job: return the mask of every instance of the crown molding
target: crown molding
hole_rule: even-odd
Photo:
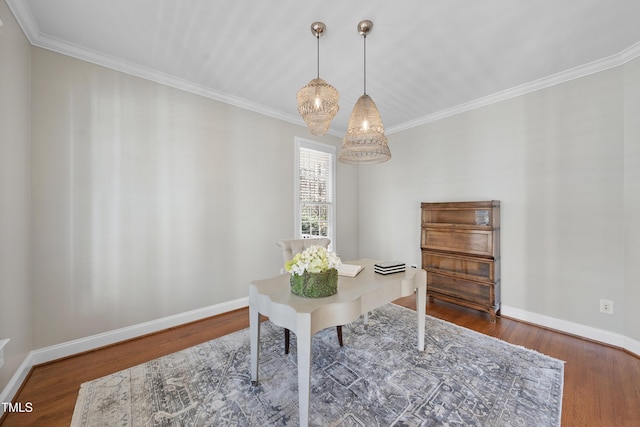
[[[98,52],[51,37],[42,33],[25,0],[5,0],[29,41],[33,45],[128,74],[205,97],[303,127],[307,127],[301,117],[283,112],[246,99],[200,85],[181,78],[144,67]],[[622,65],[640,56],[640,41],[618,53],[602,59],[598,60],[502,91],[439,111],[387,128],[385,133],[389,135],[496,103]],[[345,133],[331,128],[327,134],[340,137]]]
[[[243,109],[297,125],[306,128],[306,122],[298,115],[292,115],[221,91],[217,91],[205,86],[197,84],[187,80],[146,67],[142,66],[80,46],[41,33],[31,43],[35,46],[121,72],[150,81],[178,89],[214,100]],[[328,134],[336,136],[342,136],[339,132],[329,129]]]
[[[638,42],[628,48],[624,50],[619,54],[621,61],[625,64],[630,61],[639,57],[640,57],[640,42]]]
[[[493,104],[515,97],[563,83],[625,64],[630,61],[640,56],[640,41],[617,54],[570,69],[524,84],[449,108],[388,128],[386,133],[391,134],[410,129],[422,125]]]
[[[150,68],[141,66],[130,62],[57,39],[41,33],[31,44],[36,46],[121,72],[188,92],[215,100],[234,106],[295,124],[305,126],[304,122],[300,117],[291,115],[230,94],[212,89],[172,75],[160,72]]]
[[[25,0],[4,0],[29,41],[32,44],[40,36],[41,32],[39,27],[30,9],[27,5]]]
[[[239,97],[203,86],[175,76],[164,73],[126,61],[55,38],[42,33],[25,0],[5,0],[10,9],[29,41],[34,46],[39,47],[122,72],[131,75],[212,99],[234,106],[305,127],[305,123],[299,116],[291,115]]]

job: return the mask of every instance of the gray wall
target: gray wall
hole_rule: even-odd
[[[1,390],[31,350],[246,296],[249,280],[278,273],[282,261],[274,241],[293,234],[293,141],[296,136],[340,146],[339,137],[312,138],[304,128],[30,46],[2,1],[0,15],[4,23],[0,43],[0,339],[11,338],[0,377]],[[394,258],[419,265],[419,203],[425,201],[500,199],[502,203],[502,255],[503,303],[508,306],[621,334],[639,341],[640,305],[640,276],[635,266],[640,262],[640,59],[623,66],[388,136],[394,157],[387,164],[359,167],[338,164],[338,252],[344,260],[359,257]],[[609,316],[598,313],[599,298],[613,299],[616,315]]]
[[[625,142],[624,155],[624,190],[625,278],[625,336],[640,342],[640,287],[640,164],[640,59],[636,59],[625,66],[625,131],[624,138]]]
[[[9,338],[11,342],[4,348],[5,364],[0,370],[0,390],[3,389],[33,347],[31,338],[32,314],[30,279],[30,146],[30,63],[31,47],[5,3],[0,1],[0,18],[4,25],[0,30],[0,297],[0,340]]]
[[[419,264],[420,201],[501,200],[502,302],[509,307],[637,338],[639,321],[638,274],[632,266],[638,264],[640,219],[638,197],[638,59],[625,65],[391,135],[392,161],[375,168],[362,168],[360,172],[360,255],[364,257],[401,258]],[[615,315],[600,314],[599,298],[614,300]]]
[[[248,296],[249,280],[279,274],[283,262],[276,240],[293,236],[293,164],[294,138],[298,136],[338,146],[341,139],[332,136],[312,137],[305,128],[24,44],[22,52],[8,52],[3,43],[1,86],[10,97],[2,106],[2,173],[12,175],[2,182],[2,286],[0,338],[12,338],[0,387],[4,388],[28,351]],[[338,164],[338,207],[336,251],[345,259],[357,257],[357,168]],[[22,64],[12,75],[5,74],[5,51],[15,65]],[[0,38],[6,44],[7,24]],[[30,115],[30,90],[35,101]],[[17,135],[5,139],[8,130]]]
[[[305,128],[34,47],[32,69],[33,111],[32,145],[33,171],[33,273],[34,347],[42,347],[247,296],[250,280],[278,274],[283,262],[275,241],[293,236],[293,157],[295,136],[311,137]],[[338,232],[337,251],[347,258],[356,256],[357,234],[352,224],[357,215],[357,169],[340,165],[338,169]],[[312,139],[338,146],[339,137],[326,136]]]

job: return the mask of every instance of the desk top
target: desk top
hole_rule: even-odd
[[[298,313],[311,313],[321,307],[332,305],[339,305],[363,298],[367,295],[375,295],[381,292],[385,293],[395,287],[399,296],[408,295],[416,289],[414,279],[417,273],[424,270],[409,268],[404,272],[395,273],[386,275],[375,273],[374,264],[379,260],[365,259],[360,259],[353,261],[346,261],[347,264],[363,265],[364,269],[355,277],[339,276],[337,293],[331,296],[322,298],[306,298],[295,295],[290,291],[289,273],[279,275],[268,279],[252,281],[250,285],[259,296],[266,297],[273,303],[282,304],[293,308]],[[426,275],[424,284],[426,287]]]

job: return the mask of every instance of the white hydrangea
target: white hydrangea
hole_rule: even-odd
[[[334,252],[330,252],[321,246],[313,245],[306,249],[302,252],[295,255],[292,259],[285,263],[285,270],[293,274],[301,275],[306,271],[313,273],[318,273],[326,271],[330,269],[338,269],[341,264],[341,260]]]

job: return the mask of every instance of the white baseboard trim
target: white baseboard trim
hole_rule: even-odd
[[[9,382],[3,391],[0,395],[0,403],[11,402],[28,375],[33,365],[30,362],[30,355],[29,353],[18,369],[14,374]],[[0,418],[4,413],[4,405],[0,405]]]
[[[640,356],[640,342],[634,340],[623,335],[576,323],[547,316],[507,306],[502,305],[501,310],[501,314],[507,317],[574,335],[621,348]]]
[[[626,350],[640,357],[640,341],[637,341],[627,337],[625,337],[625,345],[622,347]]]
[[[67,342],[35,350],[30,353],[34,365],[47,362],[119,342],[180,325],[248,306],[248,297],[210,306],[126,327]]]
[[[0,402],[11,402],[33,366],[94,349],[165,329],[199,320],[219,314],[248,306],[248,296],[239,299],[198,309],[135,325],[44,348],[31,351],[27,356],[8,384],[0,395]],[[593,340],[625,349],[632,353],[640,356],[640,342],[619,334],[515,308],[502,305],[501,312],[504,316]],[[0,417],[5,410],[0,404]]]
[[[166,317],[114,330],[71,341],[31,351],[20,366],[0,395],[0,402],[11,402],[33,366],[119,342],[180,325],[188,323],[248,306],[248,297],[242,298]],[[0,417],[4,411],[4,405],[0,405]]]

